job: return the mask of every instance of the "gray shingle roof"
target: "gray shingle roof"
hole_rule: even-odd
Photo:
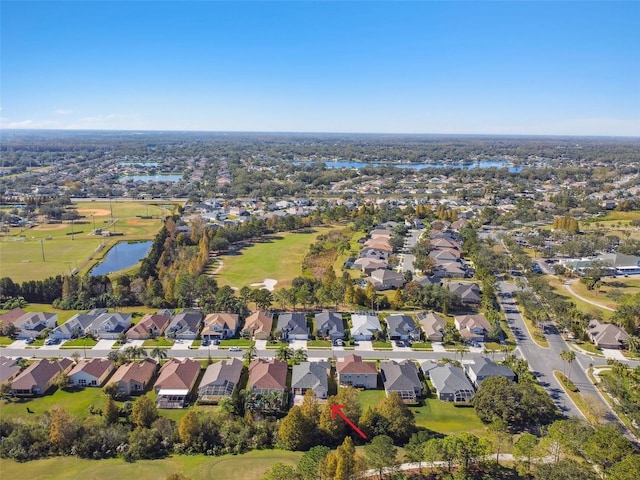
[[[449,364],[442,365],[429,371],[430,378],[433,385],[439,393],[454,394],[459,391],[469,391],[473,392],[474,388],[462,369]]]
[[[298,365],[293,365],[292,376],[292,383],[291,388],[294,389],[298,388],[302,389],[311,388],[313,389],[319,386],[326,390],[328,387],[328,378],[329,364],[326,362],[303,362]]]
[[[406,360],[398,363],[392,360],[380,362],[380,369],[386,392],[395,391],[415,390],[420,391],[422,386],[418,376],[418,371],[416,366],[413,362]]]

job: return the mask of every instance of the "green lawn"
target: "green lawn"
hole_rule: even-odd
[[[315,227],[311,233],[281,233],[266,241],[251,246],[243,250],[237,255],[226,255],[221,258],[224,265],[216,277],[218,284],[222,286],[227,285],[239,288],[263,282],[267,278],[277,280],[276,289],[290,287],[292,279],[302,274],[301,263],[310,246],[320,234],[330,231],[331,227]]]
[[[363,413],[369,406],[373,408],[377,405],[380,400],[385,397],[385,390],[361,390],[358,397],[360,403],[362,408]]]
[[[478,435],[485,435],[485,428],[482,423],[478,418],[473,408],[469,406],[456,407],[452,403],[442,402],[436,399],[425,399],[422,406],[409,406],[410,411],[414,413],[416,421],[416,425],[422,427],[444,434],[453,434],[463,432],[469,432]],[[385,395],[384,390],[364,390],[359,393],[358,398],[362,407],[363,413],[370,405],[373,409]]]
[[[223,479],[244,480],[260,480],[267,469],[276,462],[281,462],[295,467],[303,452],[291,452],[279,450],[257,450],[240,455],[228,455],[217,457],[199,455],[187,456],[175,456],[159,460],[143,460],[133,463],[128,463],[120,459],[96,460],[84,460],[73,457],[57,457],[22,463],[4,459],[0,465],[0,478],[26,478],[56,480],[104,480],[136,478],[138,480],[165,480],[170,473],[181,473],[192,480],[219,480]]]
[[[372,342],[373,349],[392,349],[392,345],[391,342],[376,341]]]
[[[149,348],[153,349],[155,347],[165,347],[169,348],[175,345],[173,341],[164,337],[156,337],[158,338],[145,340],[143,343],[143,348]]]
[[[65,342],[60,348],[71,348],[75,349],[80,348],[91,348],[96,345],[98,341],[89,337],[85,338],[79,338]]]
[[[6,346],[12,344],[15,340],[9,337],[4,336],[0,336],[0,346]]]
[[[255,341],[248,339],[228,339],[226,340],[221,340],[220,343],[220,347],[228,347],[233,346],[246,347],[250,347],[255,345]]]
[[[415,342],[411,345],[413,349],[418,350],[432,350],[432,346],[431,343],[421,342]]]
[[[331,346],[331,342],[323,340],[311,340],[307,342],[307,346],[310,347],[326,348],[330,348]]]
[[[152,239],[162,226],[162,218],[168,214],[167,210],[157,205],[140,202],[115,201],[110,204],[106,202],[82,202],[77,204],[78,213],[87,217],[73,223],[49,224],[39,225],[31,229],[17,228],[10,229],[9,234],[0,240],[0,258],[2,258],[2,276],[10,277],[15,282],[22,282],[28,280],[39,280],[60,274],[68,274],[76,268],[82,273],[86,273],[98,260],[104,256],[109,247],[120,241],[124,241]],[[106,228],[112,222],[111,210],[116,221],[115,228],[116,232],[124,233],[123,237],[104,238],[93,234],[94,223],[97,228]],[[146,214],[158,217],[151,219],[142,219],[137,216]],[[108,227],[109,231],[113,231],[113,227]],[[104,248],[99,248],[104,242]]]
[[[12,401],[0,400],[0,417],[18,417],[27,415],[32,416],[33,414],[26,413],[28,408],[35,414],[40,414],[56,408],[62,408],[73,415],[78,416],[85,417],[89,415],[89,406],[92,405],[97,409],[102,408],[106,403],[107,398],[102,392],[101,388],[92,388],[88,387],[84,389],[73,391],[65,391],[58,389],[47,395],[30,399]]]
[[[477,416],[473,407],[469,406],[464,406],[456,407],[452,403],[440,401],[436,399],[426,399],[423,406],[417,407],[410,407],[410,410],[415,413],[416,425],[438,432],[445,434],[454,434],[464,432],[473,433],[477,435],[485,435],[485,427]]]

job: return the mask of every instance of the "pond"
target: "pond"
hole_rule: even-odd
[[[118,181],[123,182],[138,181],[146,183],[155,182],[169,182],[174,183],[182,180],[183,176],[182,174],[157,174],[155,175],[129,175],[120,177]]]
[[[153,242],[150,241],[132,243],[126,242],[120,242],[110,249],[103,261],[90,271],[90,276],[104,275],[133,266],[147,255]]]
[[[471,163],[417,163],[413,164],[407,163],[403,164],[395,163],[372,163],[348,161],[324,161],[325,165],[329,168],[348,168],[361,169],[368,166],[373,167],[380,167],[382,166],[418,170],[426,168],[452,168],[465,169],[488,168],[507,168],[511,172],[518,172],[522,170],[522,167],[512,165],[510,161],[506,160],[482,160]],[[294,162],[294,164],[304,164],[308,165],[313,162]]]

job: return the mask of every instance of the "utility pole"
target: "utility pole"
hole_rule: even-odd
[[[44,241],[42,238],[40,241],[41,245],[41,249],[42,257],[43,262],[47,261],[45,259],[44,249],[43,245]]]

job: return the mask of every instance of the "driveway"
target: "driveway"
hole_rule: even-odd
[[[181,351],[185,350],[189,350],[193,342],[193,340],[176,340],[174,344],[171,348],[170,350],[177,350]]]
[[[359,351],[373,351],[372,341],[357,341],[358,345],[354,346],[354,350]]]
[[[432,344],[433,352],[437,352],[442,353],[446,352],[446,349],[442,343],[433,342]]]
[[[112,349],[115,344],[116,344],[117,340],[99,340],[95,346],[93,348],[100,350],[108,350]],[[120,348],[125,348],[130,345],[126,344],[122,347]]]
[[[302,349],[306,351],[307,349],[307,341],[305,340],[292,340],[290,343],[290,348],[294,349],[295,350]]]
[[[128,346],[133,346],[140,347],[144,345],[145,340],[128,340],[126,344]]]
[[[628,361],[628,359],[624,356],[620,350],[614,349],[601,349],[603,354],[605,358],[609,359],[613,359],[621,361]]]
[[[402,346],[404,347],[397,346],[395,341],[392,341],[392,351],[397,352],[405,352],[409,351],[410,352],[412,351],[411,347]]]

